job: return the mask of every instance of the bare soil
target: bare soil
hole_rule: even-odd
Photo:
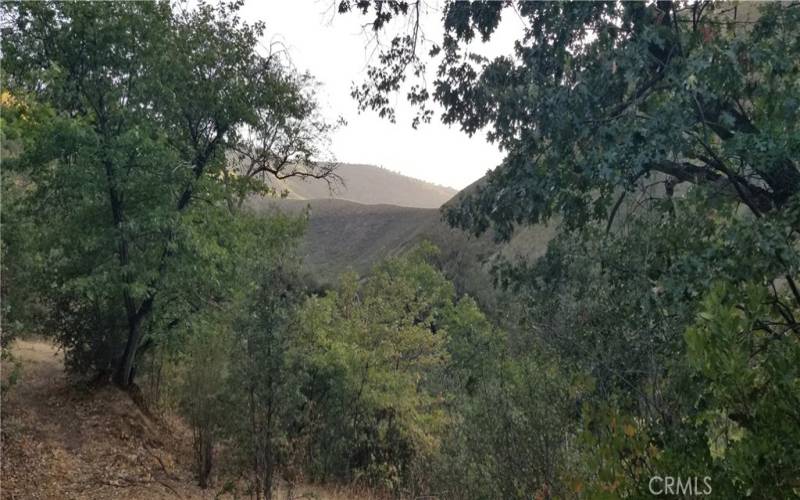
[[[19,380],[2,398],[0,413],[0,429],[2,436],[0,487],[0,499],[17,500],[56,499],[200,499],[227,498],[213,488],[202,490],[195,483],[191,466],[190,434],[178,420],[147,415],[134,402],[129,394],[112,386],[93,386],[71,380],[64,371],[63,356],[49,341],[17,340],[12,348],[14,359],[22,365]],[[308,498],[336,500],[368,497],[351,491],[309,485],[294,488],[293,499]],[[9,376],[12,366],[4,362],[3,377]]]
[[[2,436],[3,440],[1,498],[7,499],[110,499],[213,498],[213,493],[193,487],[190,465],[181,459],[189,456],[188,439],[167,423],[147,417],[127,394],[112,386],[92,387],[71,382],[64,371],[63,357],[51,343],[19,340],[11,349],[22,370],[18,381],[3,398],[2,415]]]

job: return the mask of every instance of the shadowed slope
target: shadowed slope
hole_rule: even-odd
[[[343,200],[316,200],[262,199],[252,201],[253,208],[264,213],[276,210],[287,213],[299,214],[308,209],[310,213],[307,231],[300,247],[305,269],[318,284],[332,284],[342,272],[349,271],[365,274],[376,264],[385,258],[399,255],[423,241],[429,241],[439,248],[438,264],[461,292],[466,292],[476,297],[487,307],[495,305],[496,297],[489,271],[492,263],[498,256],[534,258],[542,254],[553,232],[552,228],[539,227],[520,230],[508,244],[496,244],[489,233],[477,238],[466,232],[448,226],[438,209],[411,208],[384,204],[366,205]]]

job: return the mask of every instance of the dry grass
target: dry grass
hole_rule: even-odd
[[[438,208],[455,195],[457,191],[451,188],[434,184],[400,174],[377,166],[352,164],[339,164],[335,173],[342,178],[343,184],[331,186],[323,180],[291,178],[281,181],[274,180],[270,181],[278,191],[288,191],[289,198],[303,200],[332,198],[351,201],[363,204],[387,204],[405,207],[430,208]]]
[[[189,434],[176,418],[155,419],[144,414],[127,393],[112,386],[91,387],[68,379],[63,368],[63,356],[50,342],[19,339],[12,347],[12,353],[21,366],[19,382],[2,397],[2,465],[0,477],[0,499],[171,499],[175,498],[196,499],[231,498],[218,495],[214,489],[203,490],[196,486],[191,472]],[[323,500],[366,499],[371,497],[363,492],[303,485],[295,488],[292,498],[313,498]],[[286,498],[285,492],[279,492],[276,498]]]
[[[11,350],[22,367],[19,381],[4,398],[2,427],[3,445],[2,480],[2,499],[110,498],[153,499],[177,497],[204,498],[203,492],[192,488],[188,464],[181,462],[184,446],[181,435],[162,422],[153,421],[144,415],[127,394],[111,386],[92,388],[71,382],[64,372],[62,355],[48,342],[19,340]]]
[[[435,244],[441,251],[439,261],[447,277],[455,283],[458,290],[477,298],[486,309],[493,309],[498,299],[498,292],[494,289],[490,273],[491,263],[501,257],[515,261],[535,259],[543,255],[555,232],[555,225],[526,227],[518,230],[508,243],[495,243],[491,234],[475,237],[464,231],[450,227],[442,218],[442,213],[436,209],[412,208],[389,205],[366,205],[343,200],[318,199],[314,200],[274,200],[260,199],[253,201],[251,206],[265,214],[273,210],[289,213],[298,213],[310,206],[311,210],[308,226],[299,249],[303,258],[303,269],[319,284],[335,284],[342,272],[351,270],[364,275],[385,258],[400,255],[424,240]]]

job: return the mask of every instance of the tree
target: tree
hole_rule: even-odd
[[[37,309],[37,298],[34,291],[31,269],[35,267],[35,256],[31,249],[33,241],[31,223],[22,202],[29,187],[22,177],[3,171],[1,180],[3,210],[0,214],[3,236],[0,242],[0,268],[3,278],[0,284],[2,335],[0,339],[0,348],[4,357],[8,354],[7,349],[14,338],[23,332],[23,325],[30,322]],[[32,120],[41,119],[41,114],[46,115],[46,111],[39,108],[33,108],[27,100],[4,90],[0,95],[0,154],[5,159],[18,153],[25,122]]]
[[[686,331],[688,355],[694,375],[704,381],[700,395],[700,410],[695,422],[706,432],[709,460],[714,468],[716,493],[729,497],[750,496],[761,498],[788,498],[796,494],[798,472],[800,472],[800,450],[796,444],[800,438],[800,391],[798,367],[800,363],[800,338],[770,305],[772,301],[762,285],[750,283],[736,285],[717,283],[704,299],[702,308],[694,325]],[[798,309],[790,305],[788,310],[797,315]]]
[[[228,430],[244,462],[243,467],[252,471],[253,488],[256,498],[272,499],[278,473],[289,473],[295,465],[292,461],[304,400],[300,388],[305,379],[304,359],[308,349],[297,332],[298,312],[306,293],[299,276],[299,260],[296,250],[299,239],[305,227],[302,220],[275,214],[267,221],[259,220],[252,229],[261,236],[257,239],[257,255],[242,264],[241,279],[248,283],[232,325],[235,342],[231,360],[231,377],[227,382],[234,409],[229,419]]]
[[[231,410],[225,394],[229,380],[232,362],[231,355],[231,337],[230,332],[220,327],[218,320],[209,322],[201,320],[193,322],[191,335],[187,338],[178,382],[174,382],[178,387],[180,409],[192,431],[193,450],[196,474],[200,487],[207,488],[211,485],[214,462],[215,445],[225,430],[225,423]]]
[[[781,401],[796,401],[797,374],[789,362],[796,354],[800,293],[797,286],[800,183],[797,77],[800,72],[800,11],[796,2],[754,5],[659,1],[651,3],[450,2],[443,9],[444,39],[428,53],[439,65],[431,93],[420,82],[411,85],[409,100],[422,106],[421,120],[431,117],[425,105],[432,99],[444,107],[443,119],[470,134],[483,130],[506,152],[505,160],[446,214],[450,223],[478,233],[492,229],[498,239],[509,239],[518,226],[560,220],[562,232],[541,262],[500,266],[500,281],[513,289],[529,313],[515,342],[547,346],[587,375],[597,389],[582,396],[572,431],[584,437],[578,455],[580,487],[590,497],[648,497],[645,475],[659,469],[685,474],[709,471],[721,496],[785,497],[796,470],[796,451],[777,442],[783,423],[797,418]],[[354,94],[362,106],[391,115],[387,95],[407,85],[406,73],[424,78],[419,2],[344,1],[338,10],[374,15],[374,30],[392,29],[392,19],[410,14],[412,31],[396,36]],[[514,55],[489,60],[477,54],[476,39],[489,40],[509,13],[525,30],[514,46]]]
[[[194,10],[167,2],[103,3],[3,3],[4,33],[2,45],[5,85],[13,94],[28,95],[53,109],[52,118],[31,124],[24,137],[21,155],[7,166],[25,175],[33,187],[28,197],[44,261],[38,272],[47,274],[46,298],[51,330],[68,349],[76,367],[113,370],[116,383],[127,388],[133,381],[136,359],[146,329],[159,323],[154,317],[164,296],[181,297],[171,286],[186,283],[178,277],[192,275],[196,280],[215,280],[216,259],[225,253],[225,234],[207,234],[202,230],[209,220],[224,217],[221,206],[240,206],[250,193],[265,189],[263,175],[331,177],[333,166],[312,161],[329,126],[317,118],[315,100],[306,91],[309,77],[296,75],[274,54],[262,55],[257,49],[264,25],[244,23],[237,14],[242,2],[224,3],[216,7],[200,3]],[[234,162],[225,157],[235,151]]]
[[[611,487],[616,495],[649,498],[648,481],[655,470],[682,476],[702,473],[712,477],[715,494],[734,497],[749,489],[766,498],[781,497],[797,461],[793,448],[778,447],[774,441],[784,422],[794,420],[780,401],[795,401],[797,374],[783,356],[794,357],[797,341],[791,292],[779,278],[787,264],[797,270],[799,255],[788,238],[788,221],[741,218],[734,207],[709,208],[704,198],[696,195],[670,201],[672,213],[645,212],[626,218],[626,223],[608,236],[603,228],[592,227],[559,235],[551,244],[546,255],[531,266],[507,266],[502,273],[526,307],[527,315],[519,340],[542,346],[592,385],[575,399],[574,423],[565,427],[579,445],[576,472],[583,490],[601,496]],[[717,400],[722,386],[729,399],[734,387],[753,398],[722,403]],[[737,443],[740,456],[720,454],[720,445]],[[741,314],[750,315],[753,326],[730,320]],[[770,477],[748,473],[753,468],[772,471]],[[707,302],[712,300],[717,311],[710,322]],[[741,458],[745,455],[761,461],[758,467]],[[719,286],[746,292],[718,293]],[[730,376],[732,369],[742,378]]]
[[[376,267],[373,273],[361,283],[353,276],[345,276],[337,289],[321,297],[311,297],[301,310],[301,334],[311,346],[309,374],[304,391],[312,409],[306,425],[312,430],[307,455],[314,458],[310,468],[314,477],[364,482],[380,489],[398,492],[406,488],[423,492],[429,476],[426,466],[439,448],[443,431],[447,423],[445,385],[441,380],[441,372],[450,360],[447,349],[449,334],[443,327],[447,310],[453,306],[454,288],[443,276],[425,261],[428,250],[423,249],[401,258],[390,259]]]
[[[707,186],[730,194],[757,214],[782,209],[800,188],[800,173],[797,166],[799,105],[794,84],[798,68],[796,32],[800,18],[794,2],[754,6],[662,1],[650,4],[624,3],[449,2],[443,11],[444,39],[430,49],[430,57],[440,59],[432,93],[418,89],[409,95],[412,102],[424,105],[431,98],[444,107],[443,122],[459,124],[469,135],[489,126],[488,136],[508,153],[501,166],[488,176],[486,184],[450,215],[453,222],[482,232],[490,223],[505,237],[516,223],[536,223],[558,212],[575,224],[588,218],[607,216],[618,190],[631,190],[642,177],[660,172],[672,186],[681,182]],[[425,65],[419,21],[420,2],[343,1],[338,5],[341,13],[357,8],[367,15],[374,9],[373,30],[385,30],[393,16],[417,14],[410,33],[398,34],[369,72],[370,79],[353,91],[361,106],[389,113],[387,94],[399,89],[407,79],[406,70]],[[514,47],[514,57],[483,58],[473,50],[475,39],[489,40],[507,15],[523,22],[524,32]]]

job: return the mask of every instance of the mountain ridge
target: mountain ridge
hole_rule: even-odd
[[[455,189],[408,176],[382,167],[366,164],[342,163],[337,166],[335,173],[342,181],[338,183],[319,179],[303,179],[295,177],[279,180],[273,178],[268,181],[271,187],[287,198],[295,200],[334,199],[346,200],[367,205],[384,204],[416,208],[439,208],[459,192]]]

